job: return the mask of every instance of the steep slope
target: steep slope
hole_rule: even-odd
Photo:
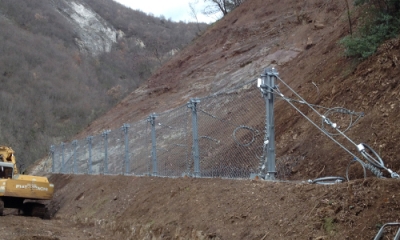
[[[185,102],[189,97],[206,95],[231,86],[238,82],[251,79],[260,75],[264,67],[276,64],[284,78],[290,70],[286,65],[300,54],[303,59],[320,51],[320,47],[327,43],[323,40],[331,41],[328,52],[335,51],[338,59],[340,52],[335,44],[339,37],[346,32],[343,11],[345,7],[337,3],[333,5],[316,1],[305,3],[294,3],[290,1],[279,2],[269,1],[265,7],[260,7],[263,2],[249,1],[210,28],[207,32],[161,68],[149,80],[146,85],[134,92],[122,102],[112,111],[118,115],[123,114],[131,114],[124,118],[141,118],[151,111],[138,116],[137,108],[130,102],[137,102],[151,94],[150,101],[151,110],[163,111]],[[152,99],[161,99],[162,105],[155,107]],[[307,76],[312,69],[305,68],[302,75]],[[131,110],[124,112],[124,108]],[[104,122],[108,120],[97,120]],[[118,120],[117,125],[122,122]],[[296,62],[300,60],[296,58]]]
[[[398,171],[400,167],[395,158],[396,152],[394,145],[400,134],[395,126],[395,116],[398,67],[396,67],[399,48],[396,40],[385,45],[375,56],[358,66],[354,60],[345,58],[338,41],[349,32],[345,2],[319,1],[296,2],[292,1],[254,1],[245,2],[237,9],[210,28],[204,34],[165,65],[144,84],[102,117],[93,122],[88,128],[76,137],[83,137],[106,129],[119,127],[124,123],[146,118],[151,112],[162,112],[187,102],[190,97],[199,97],[207,95],[241,82],[258,77],[266,66],[276,66],[282,79],[310,103],[322,105],[326,109],[318,109],[322,115],[329,109],[340,107],[356,112],[364,112],[365,116],[360,119],[345,133],[357,144],[364,142],[379,152],[389,168]],[[292,156],[299,156],[305,159],[297,167],[292,169],[292,163],[287,163],[289,170],[293,173],[292,179],[304,179],[330,175],[344,176],[348,165],[353,157],[323,134],[286,103],[278,100],[275,113],[277,152],[277,157]],[[352,143],[343,138],[335,138],[352,152],[356,153],[357,149]],[[338,116],[344,121],[343,129],[358,117],[345,115]],[[302,107],[319,126],[323,120]],[[362,176],[362,171],[358,169],[353,171],[357,178]],[[284,94],[290,94],[283,84],[279,84]],[[358,16],[355,11],[352,15],[354,23]],[[292,93],[289,97],[295,97]]]
[[[161,64],[196,36],[199,30],[204,28],[207,24],[177,23],[164,19],[160,19],[125,7],[111,0],[103,1],[64,0],[56,1],[44,1],[40,0],[24,1],[2,0],[0,4],[0,21],[2,28],[0,35],[0,81],[2,85],[0,92],[0,111],[3,113],[0,118],[0,144],[14,147],[19,160],[20,169],[24,170],[35,161],[47,154],[52,143],[66,141],[83,129],[92,121],[116,104],[141,83]],[[114,15],[113,19],[108,15],[111,11]],[[161,33],[164,40],[159,41]]]

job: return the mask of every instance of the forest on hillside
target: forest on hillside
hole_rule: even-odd
[[[0,1],[0,81],[2,85],[0,92],[0,145],[11,146],[15,151],[21,170],[26,169],[32,163],[48,154],[51,144],[58,144],[63,141],[67,141],[100,115],[104,113],[142,83],[160,66],[191,41],[206,28],[206,24],[176,22],[151,16],[139,11],[132,10],[110,0],[80,0],[75,1],[91,9],[123,34],[113,46],[111,51],[96,55],[81,52],[77,44],[78,35],[68,18],[61,13],[69,0],[61,1],[51,1],[35,0],[25,1],[4,0]]]

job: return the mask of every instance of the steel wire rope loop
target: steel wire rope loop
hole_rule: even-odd
[[[376,167],[387,170],[387,169],[384,165],[384,163],[380,156],[374,151],[371,147],[364,143],[360,143],[359,146],[363,146],[364,147],[360,152],[368,162],[369,162]],[[368,152],[364,150],[367,149],[378,159],[376,159],[368,153]]]
[[[201,112],[209,116],[222,122],[225,122],[234,127],[236,127],[232,134],[235,142],[239,145],[242,146],[246,147],[250,145],[255,141],[255,137],[258,135],[259,131],[256,129],[252,128],[248,126],[242,125],[238,126],[233,124],[228,121],[226,121],[215,116],[201,109],[197,109]],[[236,131],[239,129],[246,129],[250,130],[251,133],[252,131],[252,141],[248,142],[250,143],[244,144],[242,143],[236,139]]]
[[[336,123],[332,123],[326,116],[322,115],[317,111],[309,104],[296,92],[278,76],[276,75],[275,75],[280,81],[300,99],[306,104],[316,113],[320,116],[322,117],[323,121],[330,125],[351,143],[356,146],[359,151],[367,160],[369,162],[375,166],[379,168],[382,168],[386,170],[390,173],[392,178],[400,178],[400,175],[385,167],[383,161],[375,151],[367,145],[362,143],[358,145],[353,141],[346,135],[341,131],[338,129]],[[361,147],[365,145],[369,147],[366,147],[376,156],[378,157],[379,162],[375,159]],[[355,157],[356,161],[358,161],[362,164],[364,172],[364,176],[365,178],[366,174],[365,170],[366,164],[360,160],[353,154],[348,150],[346,149],[349,153]],[[287,102],[311,122],[316,126],[311,120],[289,101]],[[316,127],[322,131],[329,137],[334,141],[345,149],[344,146],[343,146],[335,140],[326,132],[321,129],[322,128]],[[367,168],[370,169],[375,175],[375,170],[372,168]],[[282,93],[278,92],[280,93],[282,97],[284,97]],[[275,91],[277,90],[272,90]]]
[[[356,147],[358,147],[360,152],[367,160],[371,165],[366,167],[369,169],[375,174],[376,171],[379,171],[379,169],[374,169],[375,167],[378,168],[383,169],[389,172],[392,178],[400,178],[400,175],[390,169],[385,166],[383,161],[377,153],[370,147],[367,144],[361,143]],[[366,151],[365,152],[365,148],[369,149],[373,155],[374,155],[378,158],[376,159],[372,156]]]
[[[199,136],[199,139],[206,139],[210,141],[215,142],[217,144],[221,143],[220,142],[220,140],[215,139],[208,136]]]
[[[358,118],[353,122],[353,115],[357,115],[357,113],[355,112],[353,112],[345,108],[339,107],[333,107],[335,108],[330,108],[329,110],[325,112],[323,116],[327,116],[332,112],[346,114],[350,115],[350,122],[347,127],[347,128],[342,131],[343,133],[349,130],[360,118],[364,116],[364,115],[362,112],[359,116],[358,114]],[[324,126],[324,122],[325,124],[326,122],[323,118],[322,120],[322,128],[327,131]],[[333,135],[338,135],[341,133],[332,133],[328,132],[328,134]]]
[[[339,133],[330,133],[326,128],[325,130],[324,123],[325,123],[329,124],[328,123],[326,119],[322,118],[322,129],[324,129],[328,134],[336,136],[341,134]],[[350,129],[350,128],[352,124],[352,115],[350,115],[350,122],[346,129],[345,129],[342,131],[343,133]],[[323,116],[327,116],[331,110],[335,109],[336,108],[331,108],[333,109],[330,109],[326,112],[325,113]],[[337,127],[333,128],[335,129],[339,128]]]
[[[324,131],[315,123],[308,117],[302,112],[281,93],[278,88],[272,90],[275,91],[286,101],[298,112],[312,124],[318,129],[324,133],[324,134],[338,145],[347,152],[355,158],[357,162],[359,162],[363,168],[364,174],[364,178],[366,178],[366,170],[364,165],[365,163],[360,160],[351,152],[335,139]],[[275,75],[279,80],[293,92],[301,99],[303,99],[298,94],[285,83],[282,79]],[[315,108],[309,107],[313,110],[319,115],[320,115],[319,112],[314,109]]]
[[[279,77],[280,76],[275,75],[277,78],[278,79],[290,90],[300,99],[305,102],[305,104],[309,106],[313,111],[325,121],[329,124],[335,129],[344,137],[355,146],[357,147],[357,144],[348,137],[342,132],[338,129],[337,128],[335,123],[333,123],[327,118],[323,115],[322,115],[314,108],[307,102],[285,82]],[[318,130],[319,128],[322,132],[321,128],[318,127]],[[324,130],[323,132],[325,132]],[[293,104],[292,105],[293,107]]]
[[[258,132],[258,131],[250,127],[243,125],[241,125],[235,129],[233,133],[233,137],[235,142],[239,145],[245,147],[250,146],[255,140],[256,134],[254,133]],[[247,143],[243,143],[239,141],[236,137],[236,131],[240,129],[245,129],[250,130],[251,134],[252,132],[252,137],[251,141],[250,141]]]
[[[293,99],[285,97],[281,97],[281,96],[275,93],[273,93],[274,95],[288,101],[295,102],[302,104],[305,104],[311,106],[320,108],[328,110],[324,114],[325,116],[329,114],[329,112],[335,110],[337,112],[351,115],[350,123],[346,129],[342,132],[345,132],[351,128],[360,118],[364,116],[364,113],[355,112],[341,107],[328,108],[320,105],[312,104],[308,103],[304,101]],[[353,123],[353,115],[358,115],[358,117]],[[331,135],[339,135],[339,133],[336,133],[338,134],[327,132]],[[324,129],[323,125],[325,121],[322,117],[322,126]],[[341,110],[336,110],[337,109],[343,109]]]
[[[258,156],[258,154],[256,154],[257,159],[262,160],[264,159],[264,155]],[[260,146],[261,150],[265,149],[264,148],[264,146]]]
[[[357,112],[351,111],[345,108],[339,107],[330,108],[315,104],[304,102],[306,101],[302,101],[286,97],[280,97],[282,96],[275,94],[277,93],[272,93],[274,94],[278,97],[288,101],[295,102],[302,104],[306,104],[307,105],[324,109],[326,109],[325,116],[330,111],[338,109],[344,109],[341,111],[337,111],[335,112],[350,114],[351,116],[351,120],[349,126],[346,130],[353,126],[360,118],[364,116],[364,113],[362,112]],[[353,115],[358,115],[358,117],[354,122],[352,121],[353,117]],[[337,135],[339,134],[335,134],[329,133],[332,135]],[[324,122],[325,121],[321,122],[324,123]],[[344,130],[343,132],[345,132]]]
[[[310,180],[308,181],[309,183],[318,184],[330,185],[338,183],[341,183],[345,181],[346,179],[342,177],[336,176],[326,176],[328,177],[324,177],[313,179],[315,180]]]

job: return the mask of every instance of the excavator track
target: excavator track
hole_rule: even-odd
[[[40,203],[36,202],[26,202],[23,204],[22,211],[23,215],[27,216],[38,217],[44,219],[50,219],[50,216],[49,211],[45,204]]]

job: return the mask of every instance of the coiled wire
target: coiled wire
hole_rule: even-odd
[[[377,168],[371,164],[370,163],[366,163],[362,162],[364,169],[366,169],[370,170],[373,174],[379,178],[383,178],[383,173]],[[351,161],[350,161],[346,169],[346,177],[347,181],[350,181],[349,172],[350,167],[352,163],[359,162],[362,160],[357,161],[354,159]]]
[[[325,177],[317,178],[313,180],[308,180],[309,183],[316,184],[330,185],[344,182],[346,180],[342,177],[334,176],[329,176]]]

